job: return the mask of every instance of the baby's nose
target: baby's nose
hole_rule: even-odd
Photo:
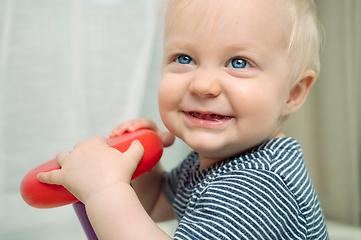
[[[203,69],[205,70],[198,70],[196,71],[200,71],[195,75],[190,84],[189,89],[192,94],[195,94],[202,98],[211,97],[216,97],[221,94],[222,90],[221,83],[220,85],[220,80],[215,72],[214,72],[210,70]]]

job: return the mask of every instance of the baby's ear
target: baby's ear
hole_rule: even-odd
[[[303,76],[291,90],[290,93],[289,98],[287,102],[283,111],[283,113],[285,116],[290,114],[298,110],[303,104],[307,98],[309,91],[311,88],[313,84],[316,77],[316,73],[312,70],[311,71],[310,69],[305,72]]]

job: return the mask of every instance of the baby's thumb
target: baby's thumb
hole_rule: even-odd
[[[143,156],[144,154],[144,148],[139,140],[134,140],[131,144],[127,151],[123,153],[125,154],[128,159],[128,157],[136,161],[136,163],[137,165]]]
[[[59,170],[55,170],[48,172],[44,172],[40,173],[37,175],[37,179],[41,182],[45,183],[50,184],[62,185],[60,174],[60,168]]]

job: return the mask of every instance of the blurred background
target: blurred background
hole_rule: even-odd
[[[71,150],[77,141],[96,135],[107,137],[110,130],[125,120],[141,117],[151,118],[164,128],[158,115],[157,98],[157,88],[159,80],[162,50],[162,17],[166,0],[0,0],[0,240],[86,239],[81,227],[71,206],[49,209],[34,209],[23,202],[19,192],[20,181],[31,169],[53,158],[57,152]],[[285,128],[287,134],[298,139],[304,150],[307,164],[326,217],[331,239],[361,239],[361,180],[360,124],[361,52],[361,0],[317,0],[320,18],[326,32],[326,41],[321,58],[322,68],[320,77],[312,90],[308,100],[299,112],[291,116]],[[161,161],[168,170],[177,165],[189,150],[180,140],[170,149],[166,149]],[[171,222],[160,225],[171,234],[177,223]]]

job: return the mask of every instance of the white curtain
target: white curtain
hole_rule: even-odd
[[[161,45],[161,38],[159,29],[163,2],[155,0],[0,0],[0,239],[86,239],[71,206],[47,210],[31,208],[24,203],[19,194],[20,182],[27,172],[39,165],[53,158],[57,152],[71,150],[76,141],[96,135],[106,136],[111,129],[125,120],[140,117],[152,118],[161,125],[157,105],[157,88],[160,75]],[[178,142],[172,152],[166,152],[163,162],[169,168],[181,160],[171,161],[172,156],[188,149]]]

